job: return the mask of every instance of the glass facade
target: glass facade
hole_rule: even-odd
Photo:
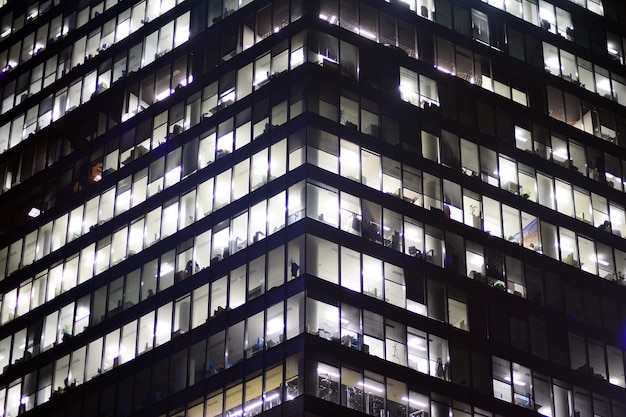
[[[57,1],[0,4],[0,416],[145,416],[166,417],[371,415],[377,417],[531,417],[626,417],[626,180],[626,6],[611,0],[198,0],[84,1],[68,4]]]

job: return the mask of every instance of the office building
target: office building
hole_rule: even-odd
[[[193,417],[365,415],[380,417],[626,417],[625,351],[626,347],[626,66],[626,6],[618,0],[287,0],[1,0],[0,11],[0,415]]]

